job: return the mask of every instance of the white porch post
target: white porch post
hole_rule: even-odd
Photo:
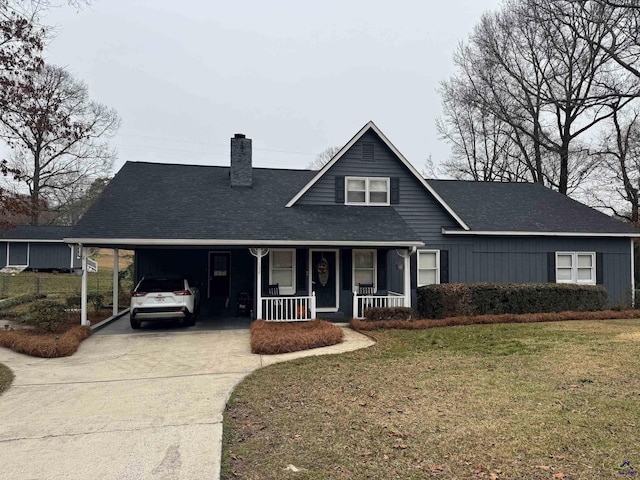
[[[316,318],[316,295],[315,291],[312,291],[310,305],[310,319],[312,320]]]
[[[403,252],[404,264],[404,285],[403,289],[404,295],[404,306],[411,308],[411,278],[410,259],[412,251],[411,250],[407,250]]]
[[[261,295],[262,287],[262,260],[263,254],[261,248],[256,250],[257,269],[256,288],[256,296],[257,300],[256,311],[256,319],[262,319],[262,293]]]
[[[113,273],[113,298],[112,302],[113,308],[112,313],[115,317],[119,310],[118,300],[119,294],[119,249],[115,248],[113,251],[114,260]]]
[[[269,251],[269,249],[261,248],[250,248],[249,250],[251,254],[255,257],[257,262],[256,275],[256,303],[257,301],[256,310],[256,319],[261,319],[262,315],[262,259]]]
[[[82,260],[81,264],[82,266],[81,289],[81,325],[86,326],[90,325],[87,319],[87,249],[80,244],[81,256]]]

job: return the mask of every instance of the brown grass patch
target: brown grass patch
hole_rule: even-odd
[[[279,354],[333,345],[343,341],[343,333],[341,328],[329,322],[321,320],[314,320],[307,322],[270,322],[263,320],[256,320],[251,325],[251,347],[252,353],[261,354]]]
[[[369,321],[357,319],[351,319],[350,326],[357,331],[368,331],[384,329],[396,329],[419,330],[437,327],[482,324],[521,323],[554,322],[576,320],[593,320],[626,319],[640,318],[640,310],[607,310],[605,311],[572,311],[553,313],[511,314],[449,317],[441,319],[414,319],[406,321],[402,320],[391,320]]]
[[[31,356],[47,358],[53,358],[69,356],[76,352],[81,342],[91,334],[89,327],[78,325],[74,325],[61,332],[52,333],[39,331],[32,329],[25,329],[0,331],[0,345],[19,353],[23,353]]]

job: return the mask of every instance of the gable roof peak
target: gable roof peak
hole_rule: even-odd
[[[338,162],[343,155],[359,140],[369,131],[373,131],[417,180],[454,219],[464,231],[470,229],[456,213],[425,180],[422,176],[376,125],[371,119],[333,156],[331,160],[321,168],[318,172],[285,206],[290,207],[294,205],[334,164]]]

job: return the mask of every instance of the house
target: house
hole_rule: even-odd
[[[565,282],[604,285],[613,304],[627,300],[633,292],[632,241],[638,235],[632,227],[537,184],[425,180],[373,123],[369,122],[319,171],[253,168],[251,140],[238,133],[231,140],[231,167],[199,166],[127,162],[65,240],[86,247],[125,248],[135,250],[135,275],[176,272],[190,276],[200,286],[204,307],[211,317],[238,314],[239,301],[251,303],[252,316],[265,319],[346,318],[360,316],[366,306],[415,306],[417,285],[448,282]]]
[[[0,268],[6,271],[17,272],[27,269],[32,270],[61,271],[72,271],[81,267],[77,247],[64,242],[63,238],[70,233],[70,227],[60,226],[43,226],[19,225],[4,232],[0,237]]]

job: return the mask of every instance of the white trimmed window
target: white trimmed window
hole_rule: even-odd
[[[556,252],[556,283],[570,283],[587,284],[596,285],[596,256],[594,252]]]
[[[353,250],[352,264],[353,266],[352,272],[353,284],[353,289],[357,291],[360,284],[370,284],[374,286],[374,290],[377,290],[376,284],[377,282],[377,250]]]
[[[390,179],[385,177],[345,177],[345,203],[348,205],[390,205]]]
[[[440,284],[440,254],[439,250],[418,250],[417,257],[417,285],[420,286],[432,284]]]
[[[270,264],[269,271],[269,284],[278,284],[280,294],[287,295],[295,294],[296,290],[296,253],[295,249],[271,249],[269,259]]]

